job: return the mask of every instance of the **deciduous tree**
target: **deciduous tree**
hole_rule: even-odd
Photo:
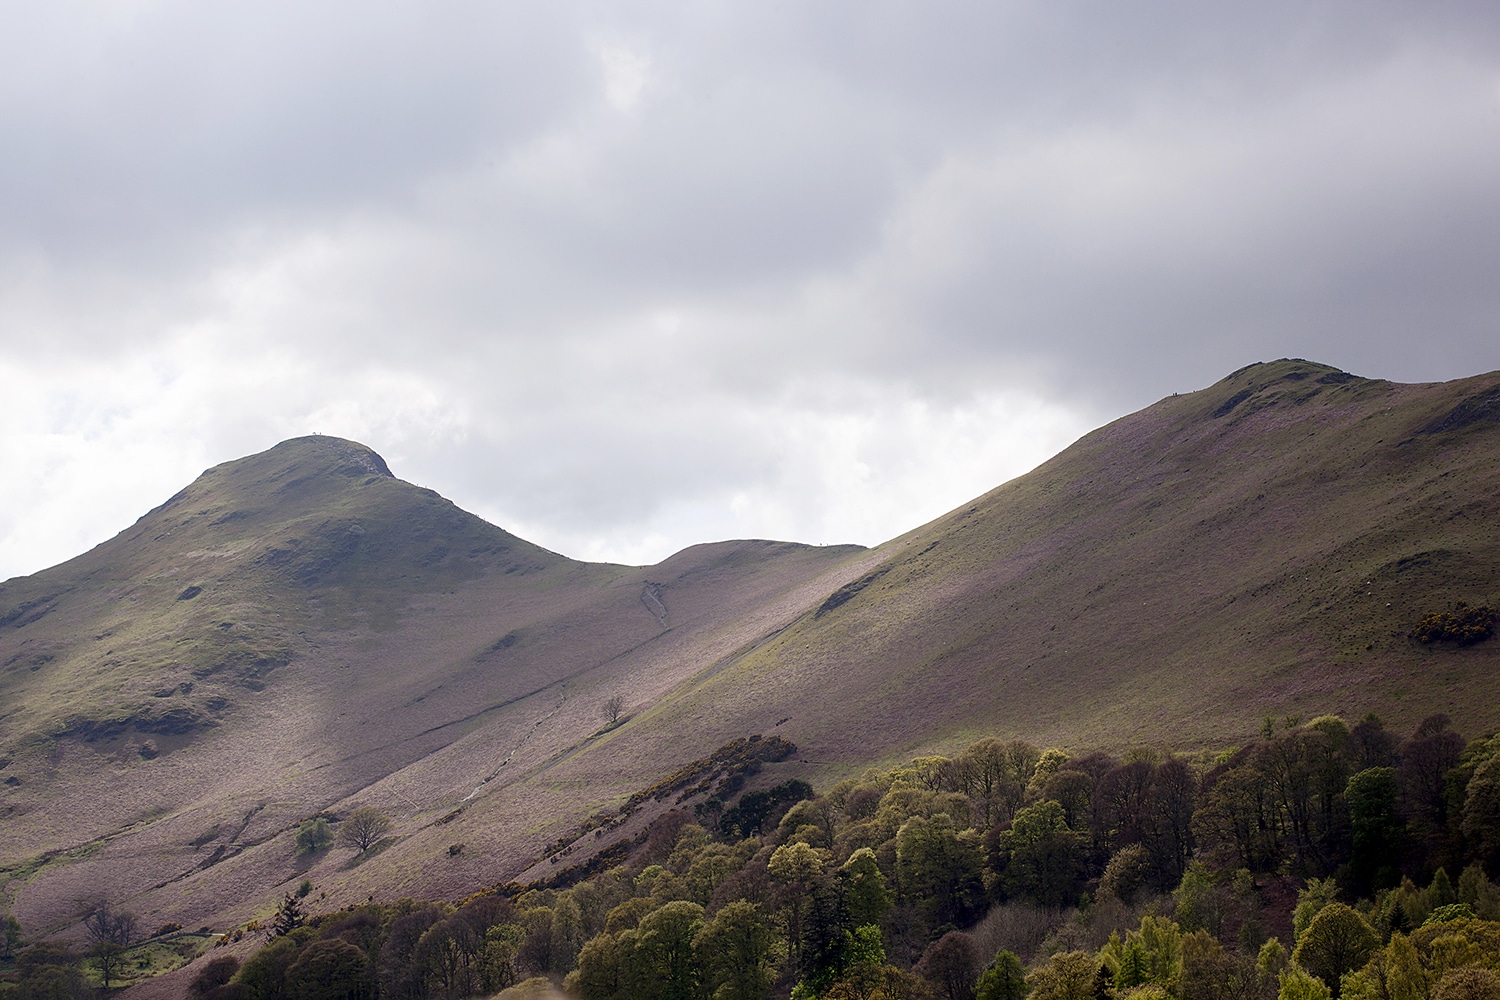
[[[634,961],[639,994],[663,1000],[694,1000],[698,985],[699,971],[693,943],[703,924],[703,908],[695,903],[679,900],[666,904],[643,919],[637,931]]]
[[[1081,951],[1073,951],[1053,955],[1046,964],[1033,971],[1027,978],[1031,991],[1029,1000],[1094,1000],[1096,979],[1101,965],[1092,953]]]
[[[333,842],[333,834],[326,818],[319,816],[300,823],[294,838],[298,853],[315,853],[329,847]]]
[[[366,851],[388,833],[392,825],[390,819],[373,806],[361,805],[352,811],[339,826],[338,841],[341,845],[354,848],[360,852]]]
[[[1362,967],[1380,946],[1380,938],[1362,915],[1345,904],[1331,903],[1319,911],[1299,940],[1293,955],[1294,963],[1304,968],[1335,990],[1343,974]]]
[[[1028,989],[1025,978],[1025,970],[1018,956],[1009,951],[1003,950],[997,954],[992,962],[981,974],[976,985],[975,1000],[1024,1000]]]
[[[727,904],[699,931],[694,941],[704,992],[715,1000],[765,1000],[774,978],[770,957],[774,937],[755,904],[741,900]]]
[[[338,938],[316,940],[306,946],[286,970],[285,979],[287,994],[291,1000],[364,1000],[370,993],[371,984],[366,957],[359,949]]]
[[[601,713],[608,725],[615,725],[622,715],[625,705],[623,696],[616,694],[605,700],[601,706]]]

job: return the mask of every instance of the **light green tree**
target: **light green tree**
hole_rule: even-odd
[[[298,853],[313,853],[325,849],[333,843],[333,834],[326,818],[319,816],[305,821],[299,825],[294,838]]]
[[[637,995],[653,997],[657,1000],[694,1000],[697,992],[699,973],[693,942],[703,925],[703,906],[684,900],[678,900],[666,904],[644,918],[637,929],[634,956]]]
[[[812,847],[802,841],[779,846],[772,854],[766,867],[772,878],[786,886],[785,901],[787,940],[795,964],[799,969],[803,963],[804,927],[810,902],[809,894],[815,882],[822,878],[829,855],[828,851]]]
[[[1026,979],[1031,989],[1030,1000],[1094,1000],[1096,980],[1101,966],[1093,954],[1082,951],[1073,951],[1053,955],[1046,964],[1034,970]]]
[[[632,929],[616,933],[604,932],[585,942],[578,956],[577,967],[566,979],[565,986],[568,992],[585,1000],[623,1000],[632,995],[633,975],[633,959],[636,931]]]
[[[1326,984],[1320,979],[1293,965],[1284,970],[1280,977],[1280,987],[1278,993],[1278,1000],[1332,1000],[1332,995]]]
[[[694,942],[704,993],[713,1000],[765,1000],[775,976],[770,961],[774,936],[762,917],[757,905],[744,900],[737,900],[722,907],[698,933]]]
[[[1362,969],[1348,973],[1342,977],[1340,993],[1342,1000],[1427,1000],[1430,996],[1430,978],[1423,968],[1418,952],[1406,935],[1396,932],[1384,949],[1376,953]]]
[[[1301,936],[1292,957],[1293,963],[1335,988],[1345,973],[1362,968],[1380,945],[1379,936],[1363,916],[1345,904],[1331,903],[1319,910]]]
[[[1325,879],[1313,878],[1308,880],[1304,887],[1299,891],[1298,900],[1293,912],[1293,943],[1300,941],[1313,919],[1323,908],[1336,900],[1337,892],[1337,882],[1331,878]]]

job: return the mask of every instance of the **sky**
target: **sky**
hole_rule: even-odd
[[[576,558],[650,564],[691,543],[743,536],[873,544],[906,531],[1035,466],[1089,430],[1174,392],[1198,389],[1253,361],[1300,356],[1398,382],[1447,380],[1500,368],[1500,6],[1485,2],[1019,2],[836,0],[664,3],[125,0],[0,0],[0,534],[0,579],[35,572],[108,539],[211,466],[310,432],[355,438],[383,454],[393,471],[526,538]]]

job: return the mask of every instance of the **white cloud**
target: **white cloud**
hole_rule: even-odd
[[[606,102],[617,110],[623,112],[632,111],[639,105],[651,79],[652,62],[649,56],[634,51],[625,45],[617,42],[597,44],[595,50],[599,60],[603,78],[603,91]]]

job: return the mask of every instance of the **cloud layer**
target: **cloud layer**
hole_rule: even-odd
[[[1500,367],[1500,184],[1500,18],[1485,4],[1271,3],[1235,11],[1182,3],[822,4],[259,4],[81,1],[17,7],[0,44],[0,538],[0,578],[43,568],[111,535],[207,466],[312,430],[354,437],[382,451],[396,471],[533,540],[578,557],[651,562],[692,541],[749,535],[876,543],[1039,463],[1092,425],[1256,360],[1299,355],[1403,382],[1450,378]]]

